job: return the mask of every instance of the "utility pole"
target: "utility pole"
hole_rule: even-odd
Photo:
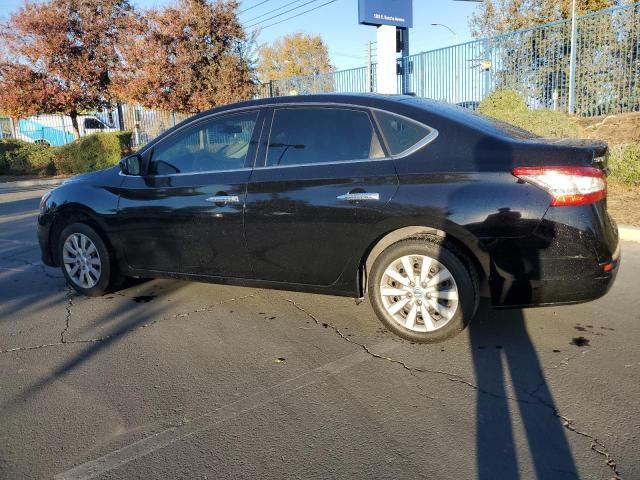
[[[367,72],[366,76],[367,86],[367,92],[373,92],[372,63],[372,42],[370,39],[367,43]]]
[[[402,94],[406,94],[410,93],[410,71],[412,66],[409,58],[409,29],[405,28],[397,27],[396,30],[401,43],[400,48],[401,59],[400,63],[401,67],[402,83]]]
[[[572,0],[571,39],[570,71],[569,82],[569,99],[568,114],[574,114],[575,94],[575,83],[576,53],[576,28],[577,30],[576,21],[576,0]]]

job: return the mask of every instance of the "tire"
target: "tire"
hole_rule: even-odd
[[[437,343],[456,336],[469,324],[475,315],[479,302],[478,276],[474,268],[460,251],[437,237],[426,236],[421,238],[413,238],[400,241],[390,246],[382,252],[374,262],[369,279],[369,294],[371,303],[377,316],[386,328],[402,338],[419,343]],[[406,273],[406,268],[412,268],[413,282]]]
[[[67,282],[73,289],[84,295],[93,297],[105,294],[115,285],[120,284],[122,278],[118,273],[110,252],[100,235],[89,225],[82,223],[74,223],[65,227],[60,234],[58,245],[59,264]]]

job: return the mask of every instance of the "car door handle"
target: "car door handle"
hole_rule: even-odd
[[[221,195],[219,196],[213,196],[206,199],[206,201],[214,203],[239,203],[240,201],[239,196],[235,195]]]
[[[380,199],[379,193],[374,193],[361,192],[357,193],[349,193],[341,195],[337,197],[338,200],[349,201],[353,201],[374,200],[376,201]]]

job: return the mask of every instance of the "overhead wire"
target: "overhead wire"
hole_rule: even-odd
[[[250,23],[261,18],[283,9],[289,6],[300,2],[304,0],[293,0],[281,6],[252,18],[245,21],[245,23]]]
[[[239,11],[238,14],[241,14],[245,12],[253,9],[261,5],[270,1],[272,0],[264,0],[250,7],[248,7]]]
[[[321,0],[308,0],[306,2],[289,9],[283,12],[276,14],[254,23],[246,22],[250,25],[246,25],[247,29],[257,25],[271,20],[285,15],[293,11],[304,7],[317,2]]]
[[[336,2],[338,0],[331,0],[315,7],[296,14],[286,18],[270,24],[262,26],[262,30],[282,23],[314,11],[319,9],[323,7]],[[290,10],[289,11],[295,10],[299,8],[319,0],[311,0],[311,1]],[[278,15],[264,20],[265,22],[269,20],[283,15],[290,12],[285,12]],[[257,24],[251,25],[246,28],[249,28],[260,24],[263,22],[258,22]]]

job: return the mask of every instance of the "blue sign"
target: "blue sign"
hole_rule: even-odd
[[[409,28],[413,27],[413,0],[359,0],[359,23],[367,25],[388,25]]]

